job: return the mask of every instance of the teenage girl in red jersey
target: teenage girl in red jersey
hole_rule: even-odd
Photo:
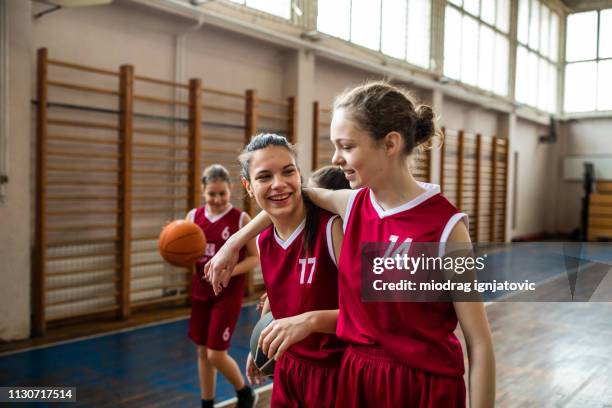
[[[343,359],[337,395],[337,407],[413,407],[464,407],[466,403],[464,383],[462,377],[464,370],[461,346],[453,332],[459,322],[466,340],[469,363],[469,398],[471,407],[492,407],[495,399],[495,363],[490,331],[483,304],[475,302],[431,303],[403,303],[361,302],[360,265],[361,244],[365,242],[412,242],[470,243],[466,217],[440,194],[439,187],[417,182],[410,172],[408,159],[416,147],[428,142],[435,134],[433,111],[426,105],[417,106],[402,90],[382,82],[374,82],[350,90],[336,98],[331,128],[331,139],[335,147],[333,163],[342,167],[354,191],[308,190],[308,194],[317,205],[343,217],[345,237],[339,264],[339,297],[340,311],[336,333],[350,345]],[[217,293],[226,279],[222,268],[231,268],[235,262],[234,251],[266,224],[264,217],[259,215],[254,223],[230,241],[206,267]]]
[[[228,171],[222,165],[211,165],[204,170],[202,178],[202,190],[205,206],[191,210],[187,215],[186,219],[193,221],[201,227],[207,238],[207,244],[204,256],[196,265],[192,280],[192,310],[189,325],[189,337],[196,343],[198,351],[198,369],[201,391],[202,407],[213,407],[214,403],[215,388],[217,369],[221,372],[236,389],[238,400],[237,407],[252,407],[256,399],[254,392],[244,381],[237,363],[227,352],[233,332],[240,313],[244,291],[245,273],[257,266],[258,260],[254,239],[248,243],[245,250],[240,251],[239,262],[233,272],[226,292],[216,297],[210,285],[202,279],[204,263],[210,259],[229,237],[250,221],[249,215],[233,207],[230,202],[230,179]]]
[[[271,311],[275,319],[261,334],[260,343],[264,352],[270,357],[276,358],[271,407],[334,407],[341,358],[346,347],[335,335],[338,312],[338,278],[336,261],[342,242],[342,224],[340,218],[315,206],[302,193],[301,177],[298,169],[294,150],[284,137],[272,134],[257,135],[247,146],[240,157],[244,185],[248,193],[269,216],[272,222],[257,238],[262,273],[268,296],[263,312]],[[247,375],[251,381],[259,381],[260,376],[250,355],[247,364]]]

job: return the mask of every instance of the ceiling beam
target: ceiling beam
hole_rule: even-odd
[[[571,12],[575,12],[593,10],[599,9],[612,8],[612,0],[564,0],[564,2],[571,10]]]

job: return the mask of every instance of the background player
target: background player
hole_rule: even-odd
[[[313,172],[310,177],[308,183],[308,188],[320,188],[334,190],[351,189],[350,184],[341,168],[339,166],[329,165],[320,168]]]
[[[245,273],[257,266],[258,260],[254,239],[248,243],[245,250],[240,251],[239,259],[225,292],[216,297],[209,283],[203,281],[203,266],[233,233],[250,221],[249,215],[233,207],[230,202],[231,188],[229,173],[223,166],[217,164],[205,168],[202,177],[202,190],[205,206],[190,211],[185,218],[192,221],[201,227],[207,238],[207,246],[204,256],[196,265],[192,280],[192,310],[189,325],[189,337],[197,344],[198,356],[198,369],[201,391],[202,407],[213,407],[214,401],[217,369],[221,372],[234,387],[238,398],[238,407],[252,407],[256,399],[254,392],[244,381],[237,363],[227,352],[234,329],[239,316],[244,293]]]

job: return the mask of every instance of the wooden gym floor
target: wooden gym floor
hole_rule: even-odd
[[[36,339],[0,346],[0,385],[5,386],[77,386],[77,403],[69,406],[157,406],[172,407],[197,406],[199,399],[195,348],[186,335],[189,309],[183,307],[136,313],[128,322],[93,322],[70,327],[52,329],[46,339]],[[487,311],[493,335],[497,366],[497,407],[565,407],[612,408],[612,302],[511,302],[512,298],[487,304]],[[243,307],[230,352],[242,368],[245,364],[250,333],[258,315],[251,302]],[[608,266],[605,279],[600,272],[580,274],[574,299],[587,300],[593,293],[589,279],[595,279],[601,300],[612,300],[612,275]],[[568,293],[568,274],[560,273],[552,279],[542,274],[547,289],[546,293]],[[217,399],[221,406],[232,406],[233,389],[220,375],[217,387]],[[270,384],[261,389],[260,407],[269,406]],[[610,251],[607,245],[601,247],[599,265],[609,265]],[[534,266],[550,269],[552,265],[542,265],[541,257]],[[84,339],[61,341],[74,336],[91,336]],[[145,325],[140,327],[126,328],[128,324]],[[106,334],[91,335],[109,330]],[[165,322],[153,322],[162,318]]]
[[[497,407],[612,407],[612,303],[521,303],[501,302],[488,304],[487,310],[493,333],[497,364]],[[19,351],[0,356],[0,382],[3,386],[16,385],[68,385],[77,387],[78,406],[116,406],[128,404],[135,407],[154,406],[180,407],[198,405],[198,393],[195,349],[186,336],[187,319],[180,318],[175,321],[63,344],[25,351]],[[240,323],[233,341],[231,353],[243,368],[246,358],[248,337],[256,314],[253,305],[243,308]],[[217,396],[220,402],[233,396],[232,387],[219,377]],[[268,406],[269,391],[265,391],[259,406]]]

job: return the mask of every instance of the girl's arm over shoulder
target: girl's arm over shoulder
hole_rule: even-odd
[[[308,196],[313,202],[316,205],[328,211],[343,217],[345,217],[347,207],[350,197],[354,190],[331,190],[320,188],[305,188],[304,190]]]
[[[206,263],[204,271],[204,276],[211,282],[215,294],[221,293],[222,287],[227,287],[233,271],[238,261],[239,252],[249,241],[254,239],[257,235],[270,225],[271,221],[269,217],[265,212],[261,211],[256,217],[228,239],[215,255],[215,256]]]
[[[259,262],[259,255],[256,248],[255,237],[247,242],[246,246],[246,250],[247,254],[245,258],[235,266],[234,270],[232,271],[231,276],[234,276],[246,273],[256,267]],[[251,220],[250,216],[244,212],[242,216],[243,224],[242,228],[248,224]]]

